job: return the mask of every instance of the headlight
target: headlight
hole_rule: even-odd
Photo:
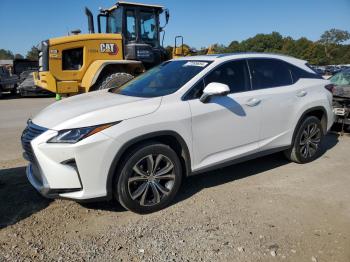
[[[97,133],[120,122],[116,122],[112,123],[106,124],[96,126],[71,129],[63,130],[59,131],[57,135],[46,142],[51,143],[68,143],[73,144],[87,137]]]

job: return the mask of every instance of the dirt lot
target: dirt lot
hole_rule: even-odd
[[[142,216],[124,210],[115,202],[87,204],[82,205],[71,201],[61,200],[49,201],[38,195],[26,181],[24,170],[26,163],[21,158],[21,151],[19,137],[28,117],[53,101],[53,98],[17,99],[0,100],[0,261],[31,261],[36,260],[57,261],[312,261],[350,261],[350,137],[346,135],[341,137],[334,133],[327,136],[323,148],[323,155],[313,163],[302,165],[287,162],[280,153],[223,169],[186,179],[177,199],[171,207],[156,213]]]

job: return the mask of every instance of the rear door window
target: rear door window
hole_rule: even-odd
[[[253,89],[263,89],[284,86],[292,85],[293,83],[292,77],[289,69],[288,64],[282,61],[274,59],[249,59],[248,61],[251,74],[252,78],[252,85]]]

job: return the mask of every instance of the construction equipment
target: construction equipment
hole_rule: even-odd
[[[174,47],[172,53],[172,58],[177,58],[187,56],[195,55],[197,54],[197,50],[194,49],[189,47],[188,45],[184,44],[183,36],[176,36],[175,39]]]
[[[42,41],[39,45],[39,71],[33,74],[35,85],[60,95],[70,95],[120,86],[134,77],[148,69],[166,60],[166,53],[161,43],[161,32],[164,40],[164,29],[169,19],[169,11],[162,6],[123,2],[119,2],[108,9],[100,9],[100,13],[97,17],[98,32],[95,34],[93,14],[86,7],[85,12],[88,19],[88,34],[80,34],[80,30],[72,31],[72,35]],[[165,26],[160,26],[160,16],[163,12],[165,16]]]

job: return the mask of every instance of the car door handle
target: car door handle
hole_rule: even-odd
[[[307,92],[303,90],[301,91],[299,91],[296,95],[299,97],[303,97],[307,95]]]
[[[254,98],[249,99],[246,103],[246,105],[252,107],[256,106],[260,104],[261,100]]]

